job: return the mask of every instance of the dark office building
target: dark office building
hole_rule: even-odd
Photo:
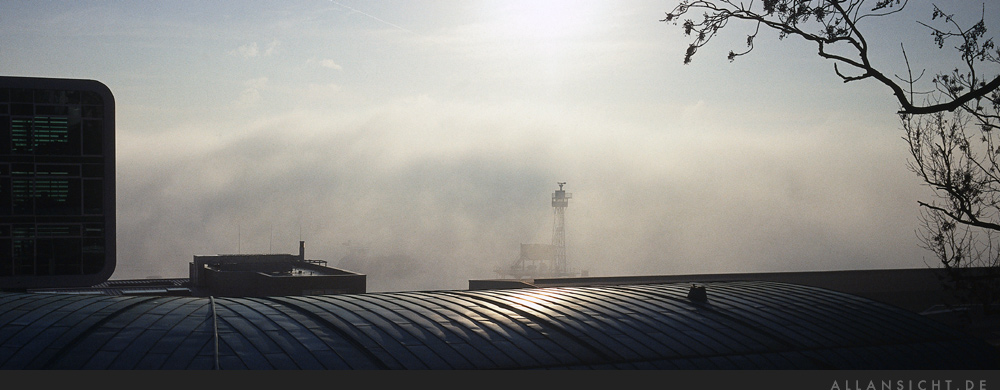
[[[91,286],[106,281],[115,270],[115,182],[114,99],[109,89],[100,82],[89,80],[12,77],[0,77],[0,290],[19,290],[37,287]]]
[[[366,279],[365,275],[326,266],[326,260],[307,260],[305,256],[304,241],[300,241],[299,254],[238,254],[207,256],[195,256],[189,265],[190,277],[189,287],[193,296],[251,297],[359,293],[366,293]]]

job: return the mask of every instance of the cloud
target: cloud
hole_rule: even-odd
[[[247,59],[259,57],[268,57],[274,54],[279,44],[279,41],[273,39],[262,51],[259,47],[257,42],[253,42],[239,46],[239,47],[229,52],[230,55],[235,55]]]
[[[229,52],[229,54],[234,55],[240,56],[244,58],[253,58],[258,56],[260,52],[258,46],[256,42],[251,43],[242,45],[236,49]]]
[[[279,45],[279,41],[277,40],[272,40],[267,46],[263,53],[263,56],[268,57],[273,55],[276,51]]]
[[[233,104],[236,107],[247,107],[255,105],[261,100],[261,91],[267,87],[268,81],[268,77],[263,77],[259,78],[244,81],[244,88],[237,99]]]
[[[333,60],[331,59],[325,59],[320,61],[320,64],[322,67],[337,70],[342,70],[342,67]]]

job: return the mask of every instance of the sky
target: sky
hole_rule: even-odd
[[[682,58],[689,42],[679,27],[659,21],[676,1],[291,1],[0,1],[0,67],[4,75],[96,79],[109,87],[116,98],[117,268],[112,278],[186,277],[191,256],[230,253],[297,253],[299,240],[305,241],[306,257],[336,264],[354,247],[364,247],[370,255],[403,259],[402,271],[368,279],[369,291],[466,289],[469,279],[495,278],[494,268],[515,262],[521,243],[550,243],[553,221],[550,197],[560,181],[573,196],[565,213],[568,266],[595,276],[651,275],[937,267],[934,257],[918,245],[919,201],[931,194],[907,168],[907,154],[891,91],[874,81],[842,83],[812,45],[763,31],[753,52],[730,63],[725,54],[740,48],[753,27],[733,22],[686,66]],[[929,3],[915,2],[889,19],[866,19],[875,63],[903,75],[901,42],[911,64],[931,70],[952,68],[918,19],[929,20]],[[983,12],[983,2],[948,2],[959,11]]]

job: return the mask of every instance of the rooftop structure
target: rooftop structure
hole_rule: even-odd
[[[206,256],[195,256],[189,266],[191,291],[194,296],[260,296],[365,293],[365,275],[326,266],[327,262],[323,260],[306,260],[304,249],[305,242],[300,241],[299,254],[237,254]]]
[[[998,369],[998,351],[979,339],[909,311],[853,295],[812,287],[777,282],[734,281],[726,282],[652,284],[500,290],[412,292],[246,298],[130,297],[54,294],[0,293],[0,369],[620,369]]]
[[[543,278],[513,280],[509,279],[486,279],[469,281],[469,290],[524,289],[559,287],[608,286],[622,285],[697,282],[718,282],[751,281],[786,283],[814,287],[854,295],[910,311],[975,336],[1000,349],[1000,307],[994,308],[992,313],[984,310],[979,303],[969,299],[962,290],[956,290],[948,281],[950,277],[947,270],[939,268],[914,268],[910,269],[885,269],[789,272],[737,273],[664,275],[583,277]],[[966,268],[961,271],[975,274],[990,270],[978,268]]]
[[[189,266],[190,278],[157,278],[122,280],[112,280],[86,287],[42,287],[25,290],[31,293],[43,293],[88,295],[135,296],[197,296],[202,297],[215,296],[244,297],[362,293],[366,292],[366,275],[328,266],[326,260],[310,260],[305,258],[304,242],[300,242],[299,254],[235,254],[208,256],[194,256]]]

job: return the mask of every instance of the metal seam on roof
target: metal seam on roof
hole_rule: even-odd
[[[785,368],[880,368],[904,369],[997,367],[996,351],[980,340],[945,327],[919,315],[853,295],[782,283],[744,281],[706,283],[710,299],[705,305],[688,301],[686,283],[581,287],[559,287],[519,290],[450,291],[219,299],[220,348],[218,355],[222,369],[319,368],[415,368],[419,369],[490,368],[694,368],[750,369]],[[0,293],[0,366],[7,368],[38,368],[209,369],[213,367],[211,315],[206,298],[67,296]],[[593,351],[620,350],[603,355]],[[752,343],[753,338],[774,340]]]
[[[75,336],[70,340],[66,341],[64,345],[54,354],[53,358],[42,365],[41,368],[55,368],[51,366],[61,361],[62,356],[77,348],[80,343],[86,340],[86,337],[99,329],[104,325],[114,320],[116,316],[128,312],[128,310],[140,304],[145,301],[154,298],[146,298],[122,299],[108,298],[109,305],[101,307],[97,307],[95,311],[91,312],[89,317],[99,313],[109,313],[104,316],[98,318],[93,323],[86,327],[78,328],[74,328]],[[122,307],[115,308],[117,305]],[[91,309],[96,307],[87,307]]]
[[[744,302],[748,304],[752,302],[731,298],[726,294],[718,294],[726,290],[715,288],[709,292],[710,297],[708,302],[699,306],[706,310],[724,318],[728,321],[743,325],[747,329],[751,329],[759,335],[768,337],[769,340],[782,344],[788,349],[792,345],[782,337],[797,332],[786,327],[781,318],[767,313],[768,306],[760,306],[761,310],[754,313],[738,314],[746,312]],[[729,303],[725,306],[715,305],[715,302]],[[755,295],[758,299],[761,296]]]
[[[845,323],[847,319],[832,316],[834,310],[820,310],[818,305],[804,304],[798,307],[801,320],[812,322],[815,329],[823,329],[827,332],[841,334],[840,342],[843,342],[843,338],[855,338],[859,343],[863,342],[869,344],[892,343],[892,339],[887,337],[886,333],[873,333],[869,330],[880,329],[880,325],[887,322],[897,323],[901,327],[909,328],[908,324],[917,314],[898,310],[866,310],[867,316],[854,316],[850,318],[851,327],[832,327],[831,323]],[[831,301],[829,307],[837,309],[848,307],[856,308],[855,299]],[[793,285],[773,285],[768,290],[790,289],[797,287]],[[911,332],[907,335],[912,338],[918,335]],[[891,335],[903,333],[898,331],[889,334]],[[854,330],[855,334],[848,333],[847,330]],[[815,321],[812,319],[820,317],[824,318]],[[861,335],[867,335],[863,338],[857,338]],[[875,321],[875,316],[881,319]],[[848,294],[841,297],[850,297]],[[907,317],[903,314],[912,314]],[[818,298],[826,300],[823,296]],[[835,342],[835,338],[830,342]]]
[[[180,341],[189,339],[192,335],[196,334],[197,326],[208,321],[199,318],[194,314],[201,310],[210,309],[209,304],[206,300],[196,300],[192,298],[177,299],[189,304],[179,305],[167,312],[161,320],[166,332],[150,348],[150,353],[165,355],[165,358],[156,365],[148,367],[158,369],[167,364],[166,359],[172,356],[181,348]],[[156,359],[151,359],[147,364],[152,364]]]
[[[275,322],[286,334],[284,337],[290,338],[296,341],[301,349],[315,360],[315,364],[325,367],[322,357],[316,353],[331,347],[327,344],[309,329],[315,329],[317,325],[315,320],[302,315],[299,311],[295,310],[291,304],[280,301],[273,298],[254,298],[254,300],[259,301],[267,305],[268,309],[281,314],[281,317],[277,317]],[[312,328],[309,324],[315,325]]]
[[[284,315],[273,311],[265,313],[266,307],[262,307],[254,298],[246,298],[238,301],[229,300],[227,306],[234,314],[242,319],[247,324],[251,325],[262,342],[256,345],[266,348],[260,350],[266,360],[278,369],[295,368],[304,368],[294,361],[296,367],[280,367],[287,362],[274,358],[275,355],[282,353],[288,355],[297,353],[296,349],[306,350],[299,343],[298,347],[282,337],[281,327],[276,324],[275,318]]]
[[[401,299],[405,300],[410,304],[422,308],[427,312],[422,315],[428,317],[433,314],[441,319],[427,318],[431,321],[440,322],[451,326],[443,331],[457,333],[470,347],[474,346],[478,348],[472,348],[467,352],[468,358],[477,360],[484,359],[490,361],[493,367],[512,367],[516,360],[505,351],[490,343],[489,330],[483,326],[484,322],[474,322],[466,315],[456,310],[453,302],[439,298],[433,295],[400,294]],[[480,350],[479,348],[488,348],[489,352]],[[457,321],[456,318],[466,319],[466,321]],[[442,314],[451,314],[446,317]],[[458,325],[452,325],[453,321]]]
[[[253,301],[254,305],[247,305],[252,309],[271,322],[277,328],[265,332],[283,350],[289,355],[302,356],[304,361],[296,362],[301,369],[317,369],[323,366],[314,354],[304,343],[305,336],[298,332],[305,329],[303,325],[283,311],[275,302],[260,298],[247,298],[248,303]]]
[[[511,347],[511,351],[518,351],[530,360],[532,364],[540,365],[551,364],[559,360],[557,355],[569,353],[558,346],[559,351],[546,350],[535,342],[536,338],[541,337],[536,330],[529,327],[517,318],[510,316],[514,313],[501,307],[485,301],[473,299],[463,293],[445,292],[444,295],[458,304],[462,304],[471,311],[484,319],[475,321],[481,327],[490,334],[507,337],[501,340],[503,346]]]
[[[813,326],[803,327],[795,325],[785,328],[798,334],[804,339],[826,340],[827,344],[831,340],[826,337],[827,332],[838,332],[839,328],[825,329],[826,332],[816,332],[816,329],[828,328],[829,318],[821,319],[817,317],[827,317],[831,314],[829,310],[823,311],[814,310],[816,304],[794,304],[788,301],[794,301],[795,295],[776,294],[776,290],[780,290],[782,286],[768,285],[764,291],[757,289],[750,289],[740,285],[732,285],[730,286],[721,286],[720,289],[731,289],[736,292],[745,291],[749,294],[754,294],[762,303],[766,303],[775,310],[784,311],[790,307],[796,307],[796,313],[802,314],[797,318],[801,321],[809,323]],[[829,301],[833,308],[839,308],[847,302],[841,301]],[[850,333],[840,332],[842,336],[855,337],[856,335]]]
[[[412,323],[405,315],[397,313],[389,309],[390,304],[384,305],[380,303],[387,301],[382,299],[371,299],[372,295],[357,295],[356,298],[367,303],[368,307],[373,308],[372,313],[382,318],[390,326],[398,329],[399,332],[404,332],[414,339],[423,341],[423,345],[434,344],[438,340],[443,348],[452,348],[441,340],[432,338],[426,338],[424,337],[432,332],[421,332],[422,329],[407,325]],[[435,360],[452,368],[468,368],[469,363],[466,358],[456,351],[455,352],[464,362],[449,362],[444,355],[446,353],[435,348],[429,348],[421,360],[425,364],[433,365]],[[390,305],[400,306],[393,303]],[[407,346],[408,350],[413,347]]]
[[[331,330],[340,335],[360,352],[370,358],[371,362],[379,368],[391,369],[402,368],[401,363],[366,333],[359,329],[350,327],[350,321],[329,310],[330,307],[338,308],[340,307],[323,298],[328,298],[324,296],[311,297],[295,296],[293,297],[283,297],[282,299],[293,300],[302,305],[307,304],[318,309],[319,313],[310,311],[302,310],[302,313],[311,315],[319,321],[329,325]]]
[[[663,314],[649,307],[651,304],[640,299],[631,292],[615,293],[594,289],[583,290],[580,295],[598,296],[610,311],[614,306],[608,303],[608,299],[625,297],[629,299],[628,303],[634,308],[628,309],[639,315],[629,319],[633,321],[629,325],[638,332],[642,334],[647,342],[656,343],[661,347],[672,351],[674,355],[679,356],[685,354],[676,348],[680,344],[680,340],[674,337],[672,332],[659,332],[672,341],[667,343],[652,336],[648,331],[656,330],[657,325],[665,326],[669,328],[671,324],[667,324],[662,320]],[[641,324],[643,329],[639,329],[637,324]],[[624,316],[624,312],[619,313]]]
[[[271,353],[277,353],[280,349],[263,331],[258,325],[259,321],[254,321],[244,316],[241,312],[243,299],[221,298],[216,301],[216,315],[218,319],[220,340],[231,346],[238,344],[244,348],[232,348],[243,352],[236,354],[247,366],[255,366],[247,359],[255,359],[262,364],[266,364],[270,368],[277,368],[266,356]]]
[[[765,306],[759,307],[765,310],[757,310],[758,315],[746,310],[746,305],[752,303],[744,299],[732,298],[725,298],[726,294],[720,294],[723,296],[720,300],[731,299],[729,300],[746,302],[746,304],[741,304],[729,307],[733,313],[742,313],[742,317],[746,317],[753,321],[765,321],[757,323],[768,329],[770,333],[780,335],[796,334],[799,340],[803,340],[812,341],[813,339],[797,330],[795,325],[788,324],[803,320],[803,318],[790,316],[788,310],[778,310],[772,313],[770,308],[783,306],[781,301],[772,299],[767,293],[771,291],[762,291],[742,290],[748,292],[748,295],[752,296]],[[803,348],[828,348],[832,345],[829,343],[821,343],[817,345],[796,346],[800,349]],[[818,324],[813,324],[813,329],[826,329]],[[718,288],[717,291],[728,292],[723,288]],[[739,293],[738,286],[725,286],[736,288]],[[838,353],[835,349],[831,353]],[[786,331],[790,333],[781,333]],[[820,332],[816,334],[821,334],[824,332]],[[798,312],[795,314],[802,314]]]
[[[802,342],[816,344],[814,339],[808,337],[790,325],[790,318],[787,318],[787,312],[780,310],[781,302],[768,300],[764,294],[759,295],[760,291],[748,291],[747,295],[756,298],[756,302],[738,298],[732,298],[727,294],[718,294],[722,292],[733,292],[719,288],[715,288],[716,296],[714,301],[711,297],[708,302],[702,306],[709,310],[718,310],[719,315],[724,315],[731,320],[739,322],[744,315],[747,319],[747,326],[758,331],[765,330],[774,338],[779,340],[783,339],[776,335],[795,335]],[[732,304],[728,307],[722,307],[716,308],[713,302],[728,301]],[[759,310],[752,312],[746,310],[746,305],[755,304]],[[750,322],[756,322],[754,327]]]
[[[864,360],[867,355],[856,355],[857,348],[831,348],[831,355],[845,355],[844,361],[855,361]],[[893,343],[879,342],[875,337],[871,337],[866,340],[854,341],[854,343],[866,345],[866,348],[871,348],[894,345]],[[820,329],[824,329],[828,331],[834,331],[838,329],[849,329],[848,327],[842,327],[832,326],[835,324],[841,323],[844,321],[837,321],[827,318],[827,323],[821,325],[817,325]],[[809,307],[805,312],[816,313],[820,315],[828,315],[831,313],[824,311],[816,311],[813,307]],[[854,326],[849,328],[857,331],[866,332],[867,326]],[[873,329],[881,329],[881,323],[870,323],[857,325],[872,325]],[[878,315],[882,312],[875,309],[874,313],[870,313],[870,309],[865,312],[870,315],[873,314]],[[838,301],[837,304],[851,304],[853,307],[853,303],[845,301]],[[907,313],[897,310],[892,314],[902,315]],[[903,323],[907,321],[888,321],[891,323]],[[912,335],[908,334],[909,342],[913,342]],[[786,285],[779,286],[793,288],[796,286]],[[849,295],[842,295],[842,297],[849,298]],[[841,339],[840,344],[847,340]],[[847,299],[850,301],[855,301],[855,299]]]
[[[401,319],[420,326],[416,329],[423,329],[424,335],[419,337],[429,344],[433,344],[439,348],[441,352],[436,352],[440,358],[445,359],[445,355],[453,355],[458,356],[461,360],[451,364],[453,368],[473,368],[474,365],[470,357],[456,346],[454,342],[448,342],[448,334],[454,334],[453,330],[445,328],[423,314],[419,310],[415,310],[410,307],[420,308],[423,306],[406,300],[393,294],[394,300],[408,303],[407,308],[398,312]],[[434,335],[439,337],[425,337],[428,335]],[[455,336],[460,340],[464,338],[459,336]]]
[[[631,337],[638,342],[654,344],[672,351],[677,356],[684,354],[676,350],[676,345],[680,342],[669,333],[663,333],[675,342],[665,343],[652,337],[641,330],[637,324],[642,324],[644,329],[656,329],[657,325],[670,327],[662,319],[662,314],[648,307],[648,303],[641,300],[630,291],[614,292],[614,294],[596,289],[583,289],[577,295],[593,298],[588,303],[598,306],[609,312],[616,313],[616,318],[620,318],[625,327],[631,328],[634,332],[622,332],[627,336]],[[615,309],[615,305],[611,304],[609,300],[613,298],[624,299],[634,307],[633,311],[641,315],[634,318],[627,316],[623,311]],[[638,336],[641,340],[634,338]]]
[[[326,317],[332,317],[331,313],[323,312],[324,316],[306,308],[311,307],[321,310],[314,300],[305,301],[296,297],[273,297],[269,299],[281,302],[291,310],[312,320],[317,324],[325,325],[323,333],[315,336],[325,345],[329,347],[331,353],[344,363],[344,368],[380,368],[385,369],[390,368],[374,353],[360,341],[333,322],[329,321]],[[343,348],[330,342],[337,342],[326,335],[337,336],[339,340],[352,348]],[[365,361],[359,362],[351,357],[365,357]]]
[[[198,310],[194,311],[187,317],[177,324],[187,330],[183,337],[179,339],[161,368],[166,369],[185,369],[190,368],[201,352],[213,345],[214,337],[214,332],[212,328],[212,314],[208,298],[200,299],[201,304]],[[211,368],[210,364],[203,369]]]
[[[482,317],[485,321],[480,321],[479,325],[492,331],[499,335],[506,335],[507,339],[502,339],[499,343],[504,346],[510,347],[512,351],[520,351],[528,360],[522,364],[540,367],[558,365],[560,360],[560,356],[570,354],[561,345],[557,345],[553,348],[546,349],[535,341],[540,337],[545,337],[519,319],[511,316],[516,314],[487,301],[470,298],[471,292],[444,292],[443,295],[458,302],[465,303],[471,311]]]
[[[470,345],[478,347],[476,351],[494,363],[497,367],[516,367],[514,363],[521,359],[535,360],[532,356],[521,349],[513,349],[501,348],[496,342],[501,334],[497,329],[503,329],[500,325],[481,316],[468,306],[464,306],[440,294],[435,295],[402,293],[404,297],[411,298],[413,304],[418,305],[433,302],[439,310],[444,310],[454,315],[446,317],[441,313],[443,320],[458,324],[452,325],[465,330],[469,336],[467,341]],[[430,311],[434,310],[429,306],[425,306]],[[516,351],[520,352],[515,354],[510,353]]]
[[[400,329],[379,314],[370,310],[367,304],[353,296],[320,296],[319,299],[332,303],[336,303],[334,307],[345,309],[338,315],[345,316],[353,316],[353,321],[348,320],[348,322],[361,330],[399,363],[403,368],[416,369],[425,369],[429,368],[420,358],[419,352],[408,348],[403,344],[409,340],[402,340],[405,330]]]
[[[471,299],[483,301],[517,314],[525,319],[529,328],[532,324],[539,328],[536,332],[548,336],[537,341],[532,340],[536,345],[540,343],[547,344],[554,336],[571,341],[561,346],[566,351],[575,353],[555,355],[557,359],[562,357],[562,364],[580,364],[581,361],[585,361],[598,359],[611,360],[611,356],[606,354],[594,345],[576,336],[565,329],[562,323],[550,320],[550,317],[540,313],[536,315],[526,306],[520,306],[515,302],[511,302],[511,298],[506,294],[506,290],[499,290],[489,294],[484,293],[474,294],[467,294]],[[580,356],[582,351],[590,352],[590,355]],[[544,334],[544,330],[553,331],[549,334]],[[576,351],[570,351],[566,348],[574,348]],[[545,346],[539,345],[543,350]]]
[[[216,304],[214,297],[210,295],[209,299],[211,307],[213,334],[214,362],[214,369],[220,369],[219,345],[220,343],[219,337],[218,318]]]
[[[773,329],[767,327],[761,328],[760,323],[755,324],[754,321],[748,322],[741,317],[715,307],[711,305],[703,305],[703,309],[710,310],[708,313],[721,316],[735,322],[744,324],[748,330],[756,331],[759,335],[766,336],[783,344],[787,350],[795,347],[780,337],[781,333],[774,332]],[[738,307],[726,307],[737,314],[741,309]],[[725,294],[717,294],[713,297],[717,300],[724,298]],[[643,286],[636,287],[648,293],[651,290]],[[722,289],[712,289],[717,293]],[[766,333],[758,333],[763,330],[768,330]],[[711,297],[708,302],[713,302]],[[718,317],[712,320],[718,320]]]
[[[507,290],[499,291],[498,294],[504,297],[511,310],[518,310],[526,317],[544,327],[546,325],[577,342],[579,346],[587,349],[596,354],[598,359],[607,360],[629,359],[616,351],[615,345],[608,345],[606,341],[596,338],[602,336],[601,332],[596,332],[591,336],[589,325],[583,323],[572,317],[573,311],[561,305],[545,302],[536,295],[540,292],[533,289],[514,292]],[[542,303],[548,303],[548,306],[543,306]]]
[[[587,300],[583,298],[587,289],[582,287],[577,294],[564,294],[557,290],[549,290],[539,291],[539,295],[544,296],[544,301],[551,305],[558,305],[572,312],[566,317],[581,317],[581,321],[591,328],[584,331],[603,328],[607,329],[606,336],[617,345],[608,345],[604,342],[606,346],[626,360],[630,360],[638,358],[650,358],[653,351],[634,337],[637,333],[626,331],[632,327],[623,321],[624,317],[620,316],[613,310],[602,310],[602,300]],[[631,352],[631,356],[626,356],[621,353],[619,348],[626,349]],[[579,307],[575,311],[573,307]]]
[[[690,302],[680,291],[673,289],[649,289],[638,286],[626,289],[651,298],[660,298],[647,303],[660,308],[661,313],[668,311],[673,318],[681,319],[685,321],[672,324],[678,332],[686,335],[687,339],[711,351],[712,354],[726,353],[726,347],[718,341],[725,340],[730,336],[713,328],[706,326],[707,322],[704,313],[697,312],[699,306]],[[692,337],[693,335],[704,336],[714,336],[709,338],[697,337]],[[708,354],[702,352],[695,355],[703,356]],[[686,358],[694,355],[685,354]]]

